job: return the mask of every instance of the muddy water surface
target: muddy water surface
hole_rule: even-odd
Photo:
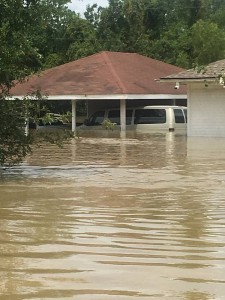
[[[81,137],[69,143],[62,149],[46,144],[37,149],[23,164],[3,172],[0,183],[0,300],[41,299],[112,300],[141,299],[169,299],[202,300],[225,299],[225,139],[188,138],[170,133],[165,135],[142,135],[129,137],[122,139],[118,137]]]

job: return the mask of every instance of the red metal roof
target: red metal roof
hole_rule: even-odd
[[[43,71],[38,75],[31,76],[28,81],[22,83],[18,83],[11,89],[10,93],[15,96],[22,96],[34,91],[40,90],[44,94],[55,96],[66,95],[105,95],[128,94],[186,94],[185,87],[178,90],[174,90],[174,84],[168,83],[159,83],[157,80],[170,74],[184,71],[181,68],[156,60],[134,53],[112,52],[104,51],[99,53]]]

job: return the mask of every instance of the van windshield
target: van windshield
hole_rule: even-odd
[[[164,109],[136,109],[135,112],[134,124],[159,124],[166,123],[166,110]]]
[[[186,124],[188,120],[187,119],[187,109],[184,109],[184,111],[186,122]]]
[[[174,109],[175,124],[176,123],[185,123],[185,119],[184,114],[182,109]]]
[[[115,124],[120,125],[120,110],[110,110],[108,114],[108,119],[113,123],[117,123]],[[126,110],[126,125],[130,125],[131,124],[132,116],[132,110]]]
[[[104,120],[105,112],[106,111],[98,111],[94,113],[89,119],[87,125],[90,126],[96,126],[101,125]]]

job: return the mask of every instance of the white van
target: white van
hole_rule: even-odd
[[[140,132],[149,132],[172,131],[176,130],[186,132],[187,126],[187,108],[182,106],[143,106],[145,107],[126,108],[126,130],[134,130]],[[103,109],[97,111],[88,118],[84,122],[81,126],[77,127],[78,130],[100,130],[105,129],[104,123],[107,119],[111,125],[113,123],[113,129],[120,129],[120,109]]]

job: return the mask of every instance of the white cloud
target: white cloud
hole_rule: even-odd
[[[108,0],[71,0],[71,3],[68,3],[68,8],[75,11],[76,13],[80,13],[82,15],[86,10],[87,4],[92,5],[96,3],[99,6],[105,7],[108,6]]]

